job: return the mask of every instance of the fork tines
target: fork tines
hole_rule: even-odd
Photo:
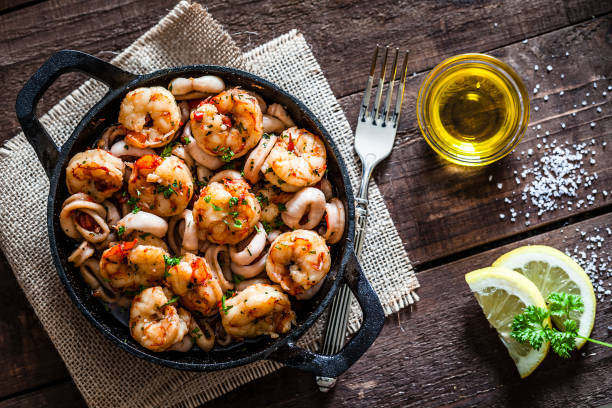
[[[405,51],[401,70],[401,79],[393,111],[391,109],[393,96],[396,85],[397,65],[400,52],[398,48],[395,48],[395,54],[391,71],[391,78],[388,84],[387,92],[382,110],[381,107],[382,96],[387,68],[390,47],[381,47],[377,45],[373,56],[369,75],[363,97],[359,115],[360,121],[372,120],[372,124],[384,126],[388,124],[397,127],[403,99],[407,73],[407,67],[408,51]],[[372,109],[369,110],[370,101],[372,88],[376,71],[379,49],[384,49],[384,55],[382,59],[382,67],[379,73],[378,80],[376,97]]]

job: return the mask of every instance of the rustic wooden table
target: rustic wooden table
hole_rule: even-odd
[[[305,34],[350,122],[354,123],[373,44],[391,44],[411,51],[410,72],[400,133],[391,157],[374,173],[420,280],[420,303],[388,318],[380,336],[371,349],[343,377],[333,392],[320,394],[311,375],[288,368],[249,384],[209,404],[214,407],[233,405],[288,407],[309,406],[562,406],[597,406],[612,402],[612,350],[589,344],[567,361],[551,356],[527,380],[520,380],[507,353],[488,324],[463,279],[465,272],[490,264],[500,253],[527,243],[539,243],[590,254],[588,237],[602,236],[602,246],[596,250],[602,275],[611,264],[601,265],[612,253],[612,239],[604,228],[612,225],[612,195],[604,196],[601,191],[612,190],[612,159],[602,142],[612,142],[612,90],[605,94],[612,81],[612,2],[593,0],[424,1],[284,1],[208,1],[209,12],[226,26],[240,46],[247,50],[295,27]],[[487,52],[511,64],[526,82],[532,96],[531,126],[516,152],[498,163],[482,169],[462,169],[439,160],[420,136],[415,117],[416,92],[427,71],[443,59],[462,52]],[[78,49],[108,60],[142,34],[172,7],[176,0],[118,0],[94,2],[85,0],[0,0],[0,75],[6,92],[0,102],[1,143],[19,132],[14,112],[14,98],[25,81],[53,52],[65,48]],[[0,286],[2,312],[0,316],[0,407],[85,405],[62,362],[13,277],[6,260],[2,256]],[[588,143],[583,169],[598,176],[589,189],[579,189],[585,203],[538,215],[532,204],[519,198],[525,183],[517,185],[515,177],[542,155],[545,133],[551,143]],[[612,340],[612,304],[609,295],[600,300],[593,338]],[[53,86],[42,104],[43,111],[75,87],[84,77],[70,73]],[[510,222],[511,206],[518,214],[515,222]],[[592,192],[593,201],[584,197]]]

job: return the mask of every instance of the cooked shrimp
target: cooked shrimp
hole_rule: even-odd
[[[221,92],[225,89],[225,83],[220,77],[211,75],[206,75],[196,78],[176,78],[171,81],[168,88],[177,100],[195,99],[212,94],[217,94]]]
[[[261,167],[272,149],[277,140],[277,136],[272,134],[272,135],[265,133],[256,148],[251,151],[245,162],[243,170],[245,178],[250,182],[254,184],[259,180]]]
[[[96,201],[101,202],[108,198],[122,187],[124,175],[124,163],[120,158],[116,157],[104,150],[100,149],[93,149],[75,154],[68,164],[66,171],[66,184],[71,195],[79,192],[87,194],[93,197]]]
[[[308,230],[296,230],[282,234],[271,244],[266,265],[266,271],[269,278],[274,282],[279,283],[284,290],[294,296],[303,293],[325,278],[331,266],[331,259],[329,250],[324,239],[315,232]]]
[[[330,202],[325,204],[325,226],[320,228],[319,232],[326,240],[328,244],[335,244],[341,239],[344,231],[345,223],[345,212],[343,203],[338,198],[333,198]]]
[[[270,225],[274,225],[281,223],[280,218],[281,211],[279,210],[285,207],[283,206],[294,196],[290,193],[284,192],[276,187],[269,184],[256,190],[256,197],[261,207],[261,220],[264,221]]]
[[[217,305],[222,299],[224,293],[215,274],[212,273],[205,259],[197,256],[190,253],[186,253],[179,263],[168,270],[166,276],[166,281],[174,293],[179,296],[182,304],[190,310],[199,312],[205,316],[210,316],[218,313]]]
[[[132,90],[126,95],[121,104],[119,114],[119,122],[128,130],[125,140],[129,145],[140,148],[152,148],[164,146],[170,142],[179,128],[181,120],[181,113],[174,97],[169,91],[162,87],[143,87]]]
[[[324,143],[319,137],[305,130],[294,127],[284,131],[266,159],[261,169],[266,179],[279,187],[284,191],[297,191],[300,187],[311,186],[319,182],[326,170],[326,152]]]
[[[83,239],[92,243],[98,243],[102,242],[108,237],[110,230],[106,221],[107,213],[104,206],[95,202],[93,198],[83,193],[72,194],[63,204],[60,214],[60,224],[65,234],[74,239]]]
[[[224,329],[230,336],[240,338],[267,335],[274,338],[289,331],[296,315],[291,309],[291,304],[287,295],[282,292],[280,286],[258,283],[249,286],[245,289],[226,301],[220,312]]]
[[[219,157],[206,153],[195,141],[192,135],[190,121],[188,121],[184,128],[182,138],[185,144],[185,149],[187,152],[199,165],[211,170],[214,170],[222,166],[225,163]]]
[[[223,179],[222,182],[212,182],[202,189],[199,197],[193,207],[193,214],[202,239],[206,238],[211,242],[221,244],[235,244],[243,240],[252,232],[260,217],[260,206],[254,196],[249,190],[250,186],[243,179]]]
[[[169,255],[162,241],[157,239],[154,240],[150,238],[146,240],[138,238],[133,241],[122,242],[111,247],[104,251],[100,263],[100,273],[103,279],[108,281],[113,288],[124,290],[137,290],[141,285],[148,286],[158,284],[162,281],[166,268],[166,264],[165,260]],[[158,242],[162,242],[162,245],[151,245]]]
[[[313,229],[318,225],[323,217],[326,208],[325,197],[322,191],[313,187],[306,187],[295,194],[293,198],[286,203],[286,210],[281,215],[283,222],[292,229]]]
[[[158,352],[167,350],[177,343],[181,342],[189,330],[187,318],[188,314],[182,313],[183,317],[180,316],[176,303],[171,301],[173,296],[158,285],[144,290],[139,294],[134,297],[130,311],[130,332],[133,338],[144,347],[150,350]]]
[[[135,162],[128,185],[128,191],[138,207],[144,210],[163,217],[168,217],[181,213],[188,205],[193,194],[193,179],[190,171],[184,162],[175,156],[170,156],[165,158],[155,155],[145,155]]]
[[[244,91],[237,88],[233,88],[225,91],[208,100],[203,101],[191,115],[190,125],[193,136],[200,147],[209,154],[220,157],[225,161],[229,161],[244,155],[258,143],[263,134],[262,119],[262,113],[256,98]]]

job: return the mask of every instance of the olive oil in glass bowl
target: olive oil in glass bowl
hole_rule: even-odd
[[[434,68],[420,87],[417,103],[417,116],[420,129],[426,141],[438,154],[454,163],[469,166],[480,166],[489,164],[505,156],[514,149],[524,134],[529,120],[529,101],[525,87],[515,71],[500,60],[484,54],[463,54],[447,59]]]

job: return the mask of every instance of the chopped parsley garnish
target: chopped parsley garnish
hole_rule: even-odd
[[[224,294],[222,297],[221,306],[221,310],[227,315],[229,310],[233,307],[232,305],[228,306],[227,307],[225,303],[226,299],[226,297]]]
[[[156,188],[156,193],[163,193],[163,194],[165,198],[169,198],[172,194],[178,194],[173,188],[172,186],[166,186],[159,184],[158,184]]]
[[[267,205],[269,202],[269,198],[260,192],[259,192],[256,198],[257,198],[258,202],[262,205]]]
[[[139,202],[140,198],[136,197],[131,197],[127,202],[128,205],[133,206],[137,204]]]
[[[217,148],[216,151],[223,153],[220,157],[222,161],[226,162],[230,162],[234,156],[235,154],[232,150],[232,149],[228,147],[223,147],[225,148]]]
[[[244,280],[244,277],[240,276],[242,275],[233,274],[233,281],[235,285],[237,285]]]
[[[179,298],[179,296],[174,296],[174,297],[165,303],[159,308],[161,308],[176,302]]]
[[[176,144],[176,141],[165,146],[161,153],[160,154],[161,157],[167,157],[171,156],[172,152],[173,149]]]
[[[220,211],[222,210],[221,207],[218,206],[213,203],[212,206],[215,211]]]
[[[277,206],[279,210],[279,211],[284,212],[282,211],[286,211],[287,208],[286,207],[283,203],[279,203],[278,205],[277,203]]]
[[[241,228],[243,224],[242,223],[239,219],[235,219],[234,222],[234,227],[239,228]]]
[[[141,207],[135,206],[132,211],[132,213],[136,214],[137,213],[142,210],[139,208]]]
[[[210,203],[211,199],[211,197],[212,196],[208,195],[204,197],[204,201],[207,203]]]
[[[229,200],[229,206],[231,207],[237,205],[238,205],[239,199],[236,197],[231,197]]]
[[[168,271],[168,267],[172,267],[177,265],[181,262],[181,257],[171,257],[163,254],[163,258],[166,266],[164,274],[164,277],[169,277],[170,275]]]
[[[123,226],[119,226],[117,229],[117,234],[119,237],[123,237],[122,236],[125,232],[125,227]]]
[[[272,229],[269,223],[264,220],[261,221],[261,222],[265,230],[268,234]]]

